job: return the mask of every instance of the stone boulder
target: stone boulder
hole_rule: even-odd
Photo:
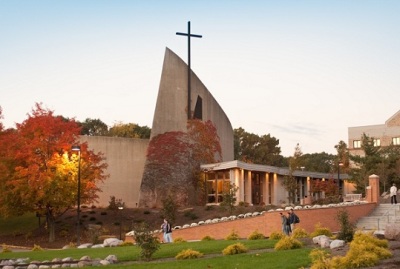
[[[108,238],[104,240],[103,245],[106,247],[115,247],[120,245],[124,242],[123,241],[116,238]]]
[[[333,240],[330,244],[330,248],[333,249],[337,248],[342,247],[345,245],[345,241],[343,240]]]
[[[387,224],[385,230],[385,238],[389,240],[391,240],[400,241],[400,226],[399,224],[391,223],[389,224]]]
[[[321,248],[329,248],[330,246],[330,244],[332,240],[328,237],[325,235],[321,235],[317,236],[312,239],[314,241],[312,242],[321,246]]]

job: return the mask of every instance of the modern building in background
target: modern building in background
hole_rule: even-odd
[[[285,178],[291,174],[289,168],[283,168],[271,166],[247,163],[235,160],[233,161],[202,165],[201,167],[206,185],[207,204],[214,204],[222,202],[223,198],[223,192],[232,184],[239,188],[236,193],[236,203],[243,202],[250,205],[276,205],[287,204],[288,200],[288,193],[283,184]],[[339,183],[340,193],[343,197],[354,192],[354,187],[352,183],[347,182],[348,174],[326,173],[311,172],[302,170],[296,170],[291,173],[295,178],[299,187],[299,192],[295,198],[296,203],[301,204],[309,204],[313,201],[325,198],[325,193],[313,190],[312,186],[312,182],[319,181],[333,180]]]
[[[222,159],[220,163],[206,164],[201,166],[206,188],[207,204],[217,204],[221,202],[223,189],[234,183],[238,188],[236,195],[237,204],[241,202],[253,205],[279,205],[288,203],[288,193],[283,185],[285,177],[289,175],[289,169],[257,164],[250,164],[233,160],[233,130],[228,117],[218,103],[196,75],[191,71],[192,91],[192,114],[194,118],[205,121],[210,120],[216,126],[222,149]],[[146,170],[147,151],[150,141],[149,139],[138,139],[107,137],[81,136],[81,142],[87,142],[90,149],[104,154],[108,165],[107,171],[109,178],[99,185],[102,191],[96,205],[100,207],[107,207],[112,196],[123,201],[126,207],[138,207],[143,200],[143,193],[152,191],[144,188],[143,175]],[[166,50],[151,134],[151,138],[167,132],[186,131],[187,117],[187,102],[188,98],[187,87],[187,64],[168,48]],[[295,198],[297,203],[309,204],[312,199],[324,198],[325,193],[319,193],[312,190],[312,181],[334,180],[339,183],[340,193],[344,196],[353,192],[353,186],[346,181],[347,175],[334,173],[330,174],[302,171],[292,171],[300,188],[300,193]],[[397,124],[397,137],[400,137],[399,117],[398,113],[386,123],[391,126]],[[165,190],[168,186],[170,179],[157,179],[157,183]],[[351,145],[353,145],[353,141],[360,138],[361,133],[352,136]],[[146,195],[149,201],[153,199],[150,195]]]
[[[361,139],[364,133],[369,137],[374,138],[374,146],[381,147],[393,145],[400,145],[400,110],[392,116],[383,124],[353,127],[348,127],[348,147],[350,155],[357,155],[362,156],[365,154],[361,148]]]

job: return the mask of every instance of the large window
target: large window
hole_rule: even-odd
[[[400,145],[400,137],[396,137],[392,138],[392,144],[395,145]]]
[[[207,203],[218,203],[222,202],[223,198],[223,193],[229,190],[230,183],[229,172],[230,171],[219,171],[217,172],[207,173],[206,176],[207,199]]]
[[[381,142],[380,139],[374,139],[373,142],[375,147],[380,147],[381,146]]]
[[[361,141],[359,140],[354,140],[353,143],[353,148],[361,148]]]

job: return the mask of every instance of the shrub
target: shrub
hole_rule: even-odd
[[[241,201],[237,204],[242,207],[248,207],[249,205],[249,203],[247,202]]]
[[[285,236],[282,232],[277,232],[275,231],[271,233],[269,237],[269,239],[274,240],[279,240]]]
[[[379,239],[375,237],[372,233],[369,233],[357,232],[354,237],[354,241],[353,239],[354,244],[362,244],[365,242],[370,242],[379,247],[386,248],[388,248],[388,241],[383,239]]]
[[[212,237],[207,235],[208,236],[204,236],[201,240],[202,241],[209,241],[216,240]]]
[[[263,239],[266,237],[261,233],[257,231],[259,230],[257,230],[253,232],[248,236],[249,241],[250,240],[258,240]]]
[[[241,243],[235,243],[237,244],[230,245],[223,250],[222,253],[224,255],[232,255],[241,253],[245,253],[249,250]]]
[[[312,263],[312,267],[311,265],[310,269],[330,269],[331,267],[330,263],[331,265],[330,255],[327,251],[322,249],[316,248],[311,251],[309,255],[311,259]]]
[[[59,232],[59,236],[62,237],[67,237],[69,235],[69,231],[67,230],[62,230]]]
[[[279,240],[275,245],[274,249],[277,250],[282,250],[297,249],[302,247],[303,245],[300,241],[294,238],[287,236],[285,236]]]
[[[123,199],[116,199],[116,197],[114,196],[110,196],[110,199],[108,209],[116,211],[120,208],[118,207],[125,207],[125,203],[121,200]]]
[[[215,206],[209,205],[208,204],[205,208],[206,211],[214,210]]]
[[[173,241],[173,243],[184,243],[187,241],[185,240],[181,237],[177,237],[179,238],[175,238]]]
[[[345,257],[333,257],[332,259],[328,259],[328,256],[322,256],[314,255],[314,257],[311,257],[314,264],[312,265],[311,269],[336,268],[357,268],[370,267],[376,265],[380,259],[384,259],[392,256],[392,253],[388,249],[388,244],[387,240],[381,240],[376,238],[370,233],[367,234],[359,232],[354,235],[354,240],[350,244],[350,248]]]
[[[315,229],[310,235],[311,238],[321,235],[325,235],[329,237],[333,236],[332,235],[332,233],[329,228],[320,226],[322,225],[319,222],[315,225]]]
[[[12,252],[6,244],[2,244],[2,253]]]
[[[368,267],[376,265],[380,259],[390,258],[392,254],[388,249],[388,241],[379,239],[375,237],[370,233],[365,233],[359,232],[354,235],[354,240],[350,244],[350,248],[343,260],[343,262],[347,268],[353,268]]]
[[[232,230],[230,234],[228,234],[228,236],[224,239],[229,240],[238,240],[239,238],[239,236],[237,232],[238,231]]]
[[[119,245],[117,246],[121,247],[132,246],[134,245],[133,242],[129,242],[125,241],[123,242]]]
[[[76,244],[74,242],[70,242],[68,245],[68,248],[77,248]]]
[[[344,209],[342,209],[338,211],[336,218],[340,226],[340,230],[337,236],[338,239],[343,240],[347,242],[349,242],[353,240],[353,238],[355,230],[355,226],[349,221],[349,217],[348,212]]]
[[[43,248],[38,245],[34,244],[33,249],[32,247],[32,251],[43,251]]]
[[[158,238],[156,234],[152,234],[149,229],[149,228],[148,224],[142,223],[135,227],[134,226],[135,238],[136,244],[141,248],[140,257],[145,260],[150,260],[152,256],[160,247],[160,243]]]
[[[292,234],[292,237],[295,238],[305,238],[309,237],[308,233],[304,230],[306,229],[300,228],[295,228]]]
[[[32,231],[28,232],[25,234],[25,239],[29,239],[32,238],[33,234],[32,235]]]
[[[184,213],[184,216],[191,219],[192,220],[198,219],[198,216],[192,211],[188,211]]]
[[[191,249],[185,249],[187,250],[183,250],[176,255],[175,258],[179,260],[188,259],[194,259],[202,257],[203,255],[202,253]]]
[[[96,221],[96,217],[90,217],[89,221]]]

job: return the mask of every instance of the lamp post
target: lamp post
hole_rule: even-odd
[[[122,240],[122,216],[120,213],[120,217],[119,232],[119,239]],[[119,211],[121,211],[125,208],[122,206],[120,206],[118,207]]]
[[[74,146],[72,146],[71,150],[73,151],[77,151],[78,153],[78,177],[77,196],[77,244],[79,247],[80,243],[80,196],[81,188],[80,184],[81,178],[81,147],[78,145]]]
[[[338,162],[338,184],[337,182],[339,194],[340,196],[340,166],[343,166],[343,163],[342,162]]]

